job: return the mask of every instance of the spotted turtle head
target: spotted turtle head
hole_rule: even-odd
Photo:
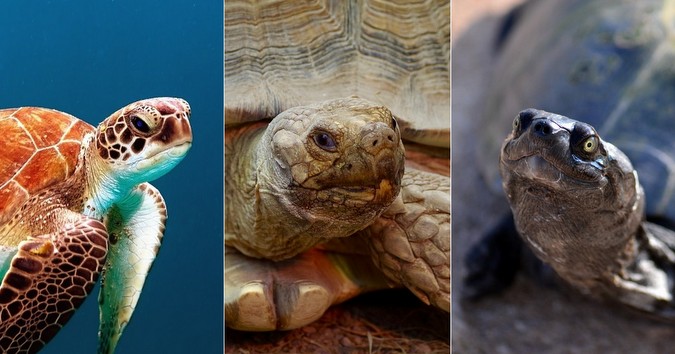
[[[160,177],[169,171],[182,160],[191,146],[192,134],[189,119],[191,112],[189,104],[185,100],[177,98],[162,97],[142,100],[130,104],[114,113],[106,119],[98,126],[95,146],[97,155],[109,166],[121,176],[127,177],[137,182],[151,181]]]

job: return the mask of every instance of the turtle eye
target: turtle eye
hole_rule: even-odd
[[[521,125],[520,119],[520,115],[517,115],[513,121],[512,126],[513,131],[516,132],[518,131]]]
[[[585,153],[591,154],[596,152],[598,148],[598,138],[595,136],[590,136],[582,142],[582,148]]]
[[[319,132],[313,135],[313,139],[316,145],[320,148],[326,151],[333,152],[337,149],[335,141],[331,135],[325,132]]]
[[[133,127],[138,131],[142,133],[148,133],[150,132],[150,128],[148,124],[143,119],[136,115],[134,115],[130,117],[130,121]]]

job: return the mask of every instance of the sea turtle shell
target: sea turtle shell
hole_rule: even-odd
[[[0,140],[0,244],[7,245],[2,228],[24,203],[42,190],[66,179],[74,173],[83,138],[86,133],[93,131],[94,127],[68,114],[49,109],[29,107],[0,110],[0,129],[4,137]],[[26,237],[30,234],[24,233]]]

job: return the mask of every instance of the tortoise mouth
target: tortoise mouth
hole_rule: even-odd
[[[351,207],[362,207],[371,204],[382,204],[390,202],[396,197],[397,186],[388,179],[382,179],[376,186],[361,186],[357,187],[349,186],[337,186],[321,190],[317,192],[317,199],[324,202],[327,201]]]

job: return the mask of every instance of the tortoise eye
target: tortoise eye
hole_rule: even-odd
[[[322,149],[333,153],[337,149],[335,140],[333,138],[330,134],[323,132],[317,132],[313,137],[315,144]]]
[[[598,146],[598,141],[597,137],[593,136],[591,136],[584,140],[582,144],[582,149],[587,153],[593,153],[597,150]]]
[[[135,115],[134,115],[130,117],[130,121],[133,127],[137,130],[142,133],[146,133],[150,132],[150,128],[148,124],[141,118]]]

